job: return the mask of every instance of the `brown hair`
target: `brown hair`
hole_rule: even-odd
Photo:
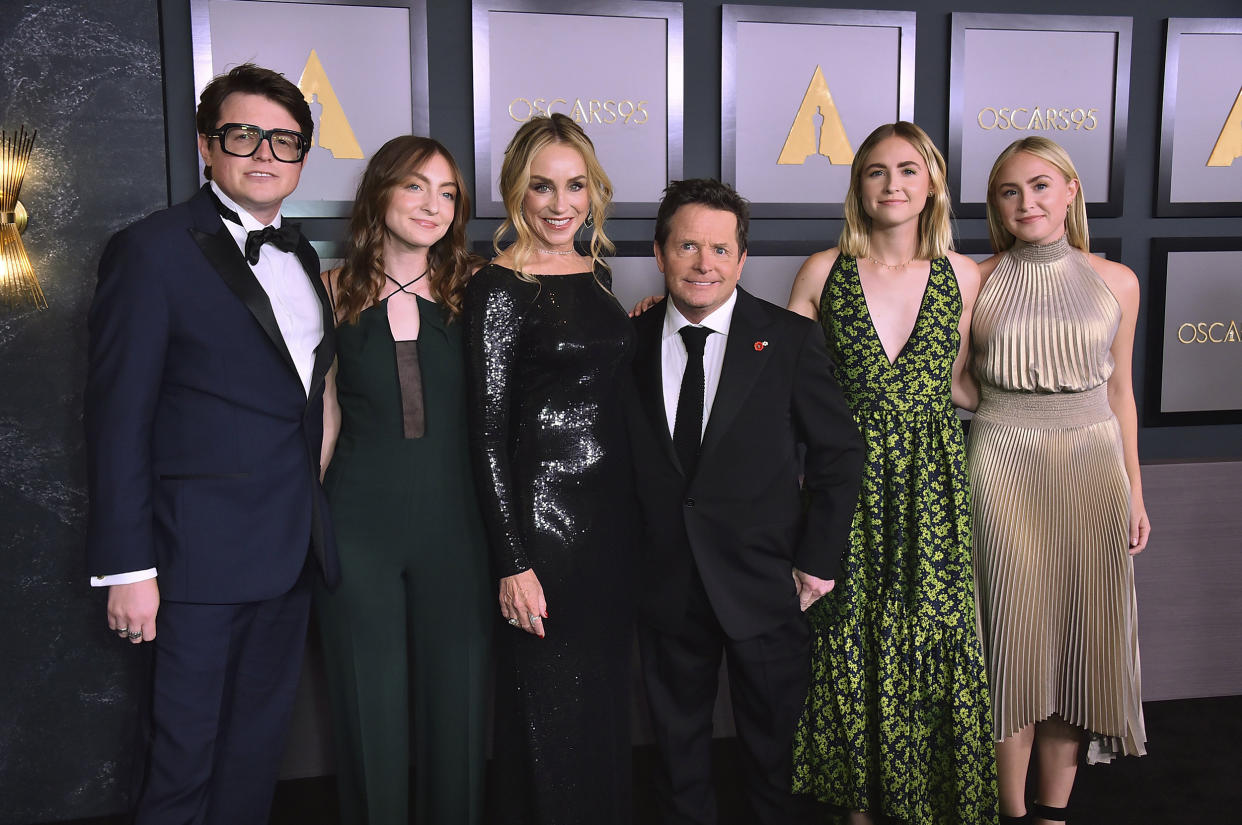
[[[669,235],[671,220],[680,207],[688,205],[699,205],[734,214],[737,220],[736,232],[739,255],[747,251],[749,220],[749,203],[728,184],[711,178],[699,178],[670,182],[664,191],[657,215],[655,230],[655,241],[662,249]]]
[[[386,279],[382,250],[387,231],[386,216],[395,188],[432,157],[438,155],[449,164],[457,189],[452,223],[444,236],[431,247],[428,253],[428,279],[432,295],[455,317],[460,315],[466,281],[482,259],[468,253],[466,227],[470,214],[470,200],[458,165],[445,147],[433,138],[406,135],[391,139],[373,155],[364,172],[355,197],[354,206],[348,225],[345,249],[345,260],[337,279],[336,301],[338,317],[355,323],[361,311],[377,301]]]
[[[515,272],[522,280],[534,280],[521,269],[524,262],[536,245],[535,236],[522,211],[522,202],[530,181],[532,161],[539,151],[552,144],[563,144],[575,148],[582,157],[586,168],[590,211],[594,221],[589,247],[593,268],[608,267],[602,258],[614,250],[614,246],[605,233],[604,226],[613,193],[611,182],[599,162],[590,139],[579,125],[563,113],[554,113],[548,117],[536,117],[529,120],[518,129],[505,151],[499,182],[502,199],[506,210],[506,218],[494,233],[493,243],[496,254],[501,254],[500,243],[511,228],[517,235],[512,254]]]
[[[204,136],[216,129],[223,104],[228,96],[235,93],[260,95],[285,108],[298,124],[308,147],[312,139],[314,123],[310,109],[303,94],[297,86],[275,71],[249,63],[243,63],[224,74],[218,75],[209,82],[201,94],[196,116],[196,131]],[[205,178],[211,180],[211,168],[208,164],[204,170]]]

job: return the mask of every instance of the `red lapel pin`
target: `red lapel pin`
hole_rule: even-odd
[[[755,351],[760,352],[768,345],[768,341],[756,341],[754,344]]]

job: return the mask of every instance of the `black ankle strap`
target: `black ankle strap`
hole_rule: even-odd
[[[1069,810],[1068,806],[1062,807],[1053,807],[1036,802],[1031,804],[1028,810],[1028,815],[1055,822],[1066,822],[1069,817]]]

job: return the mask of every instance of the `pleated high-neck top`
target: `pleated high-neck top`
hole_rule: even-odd
[[[1137,618],[1132,559],[1128,554],[1129,488],[1120,428],[1108,401],[1107,383],[1115,368],[1110,349],[1122,316],[1119,304],[1084,254],[1063,240],[1040,246],[1019,243],[1003,256],[979,294],[972,323],[972,351],[981,393],[968,444],[974,538],[974,563],[980,621],[992,695],[994,733],[999,741],[1054,715],[1089,732],[1088,762],[1107,761],[1116,755],[1145,753]]]
[[[1033,245],[1019,242],[1001,260],[981,291],[974,310],[972,343],[975,371],[980,383],[1011,391],[1037,393],[1082,392],[1105,384],[1115,368],[1110,349],[1121,318],[1121,309],[1115,297],[1091,265],[1086,253],[1070,246],[1064,237],[1049,245]]]

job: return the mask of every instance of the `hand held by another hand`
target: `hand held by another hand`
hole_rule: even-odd
[[[835,580],[819,578],[795,568],[792,573],[797,587],[797,594],[801,610],[805,612],[813,603],[831,591],[835,585]]]

